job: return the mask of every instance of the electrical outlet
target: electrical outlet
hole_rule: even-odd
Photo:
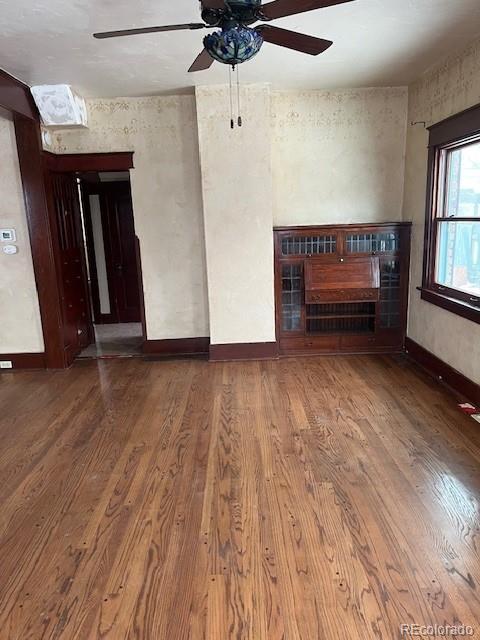
[[[11,369],[13,368],[13,364],[12,361],[0,361],[0,369]]]

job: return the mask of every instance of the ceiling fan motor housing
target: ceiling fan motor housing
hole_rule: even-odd
[[[223,28],[238,24],[245,26],[252,24],[262,18],[260,9],[261,7],[261,0],[227,0],[226,5],[226,9],[212,9],[204,8],[202,11],[202,19],[208,24],[212,26],[222,26]]]

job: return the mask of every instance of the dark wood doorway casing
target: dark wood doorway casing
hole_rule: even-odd
[[[52,170],[63,172],[105,172],[128,171],[134,168],[133,158],[134,152],[85,153],[71,154],[56,154],[43,150],[42,154],[45,160],[46,165]]]
[[[81,154],[56,155],[49,152],[43,152],[42,157],[44,176],[44,182],[46,186],[50,223],[51,239],[56,267],[56,285],[58,290],[62,293],[62,280],[63,276],[61,266],[62,262],[60,241],[61,235],[60,225],[56,223],[56,209],[58,205],[52,185],[52,176],[76,176],[77,173],[93,171],[129,171],[133,166],[133,153]],[[72,301],[68,302],[61,293],[60,298],[60,339],[63,343],[63,349],[60,360],[54,365],[48,364],[47,366],[53,368],[66,368],[70,366],[81,348],[93,341],[93,326],[90,309],[88,306],[87,323],[84,328],[80,318],[75,319],[83,326],[78,326],[78,331],[86,331],[87,340],[82,342],[80,333],[78,343],[72,342],[73,337],[72,330],[73,323],[68,316],[68,306]],[[82,265],[82,275],[84,288],[88,286],[85,265]],[[51,344],[46,342],[45,349],[47,358]],[[81,316],[82,310],[76,309]],[[79,274],[74,274],[76,278]]]
[[[62,280],[59,232],[55,219],[55,201],[50,177],[52,173],[75,173],[79,171],[127,171],[133,168],[133,152],[128,152],[101,154],[70,154],[64,157],[43,151],[42,147],[39,122],[15,115],[15,123],[20,169],[21,171],[30,237],[34,270],[38,293],[45,349],[45,363],[47,368],[52,369],[68,368],[72,361],[73,354],[65,335],[69,332],[65,318],[62,296]]]

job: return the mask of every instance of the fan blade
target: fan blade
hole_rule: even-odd
[[[194,72],[208,69],[213,65],[214,59],[210,55],[206,49],[203,50],[197,57],[192,65],[188,71],[190,72]]]
[[[112,38],[116,37],[146,34],[159,32],[163,32],[185,30],[193,30],[202,29],[208,27],[203,23],[190,23],[188,24],[183,24],[164,26],[160,26],[113,31],[97,33],[93,34],[95,38],[100,39]]]
[[[264,16],[269,19],[274,19],[327,7],[353,1],[354,0],[276,0],[262,6],[261,9]]]
[[[334,42],[302,34],[296,32],[267,25],[262,25],[258,27],[255,27],[255,31],[259,32],[266,42],[298,51],[314,56],[318,55],[328,49]]]
[[[201,3],[205,9],[224,9],[226,8],[225,1],[223,0],[201,0]]]

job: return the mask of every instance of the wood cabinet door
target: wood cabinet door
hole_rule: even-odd
[[[327,261],[310,258],[305,261],[305,290],[307,303],[347,301],[377,301],[379,297],[380,278],[379,259],[376,255],[367,257],[341,257]]]

